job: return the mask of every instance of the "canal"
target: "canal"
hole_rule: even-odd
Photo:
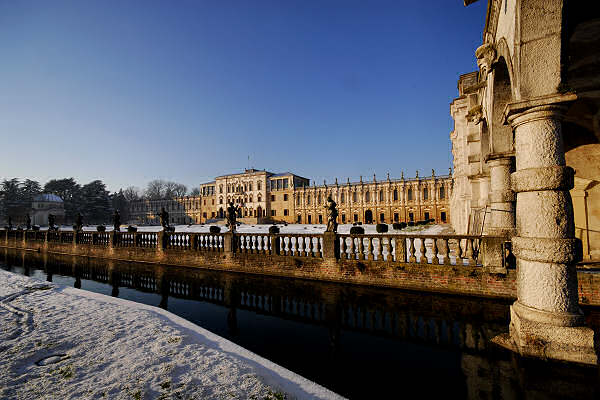
[[[44,254],[3,249],[0,259],[0,266],[6,270],[44,280],[164,308],[351,399],[398,398],[403,394],[417,394],[419,398],[518,399],[591,399],[600,397],[598,369],[544,361],[521,358],[490,343],[492,337],[507,330],[510,301],[375,288],[176,267]],[[600,326],[600,309],[584,308],[588,324],[596,329]]]

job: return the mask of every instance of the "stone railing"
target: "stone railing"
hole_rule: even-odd
[[[301,234],[223,233],[154,232],[109,232],[35,231],[0,230],[0,243],[19,242],[44,243],[82,245],[119,248],[140,248],[161,250],[174,250],[188,252],[221,252],[233,254],[255,254],[311,258],[418,264],[479,266],[483,263],[482,251],[494,252],[495,261],[499,258],[501,242],[498,238],[484,238],[476,236],[456,235],[409,235],[387,234],[363,234],[359,235],[327,233]],[[486,250],[482,244],[482,240],[488,240],[488,244]]]

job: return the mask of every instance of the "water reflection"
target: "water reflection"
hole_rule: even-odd
[[[598,369],[523,359],[492,345],[489,339],[506,329],[508,322],[508,301],[448,296],[219,272],[157,265],[129,263],[3,250],[4,269],[41,279],[161,307],[179,315],[350,398],[398,398],[410,393],[419,393],[420,398],[445,397],[477,399],[575,399],[598,398]],[[600,314],[596,308],[586,308],[588,324],[597,328]]]

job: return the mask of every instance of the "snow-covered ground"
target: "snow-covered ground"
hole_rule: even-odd
[[[388,234],[425,234],[429,235],[442,234],[449,234],[452,230],[451,226],[447,224],[443,225],[429,225],[409,227],[402,230],[394,230],[390,223]],[[323,224],[287,224],[289,225],[278,224],[281,233],[323,233],[327,226]],[[260,224],[254,225],[242,224],[237,227],[237,232],[242,233],[267,233],[271,225],[267,224]],[[176,232],[209,232],[210,224],[194,224],[192,225],[175,225]],[[156,232],[162,230],[162,226],[138,226],[138,232]],[[377,234],[375,224],[365,224],[361,226],[365,229],[365,234]],[[338,233],[345,234],[349,233],[352,224],[342,224],[338,226]],[[85,226],[83,231],[96,231],[96,226]],[[72,230],[72,226],[61,226],[60,230]],[[228,228],[221,225],[221,232],[227,232]],[[106,226],[106,231],[113,231],[113,226]],[[121,226],[121,231],[127,231],[127,226]]]
[[[340,396],[227,340],[162,309],[72,288],[48,283],[0,270],[0,398],[29,399],[37,398],[58,399],[100,398],[133,399],[179,398],[192,399],[338,399]]]

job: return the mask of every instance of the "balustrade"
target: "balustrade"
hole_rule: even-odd
[[[363,260],[377,262],[415,263],[441,265],[478,265],[481,238],[476,236],[456,235],[427,235],[365,234],[361,235],[337,234],[340,246],[340,258],[344,260]],[[237,253],[323,258],[323,234],[280,234],[234,233],[232,250]],[[72,243],[75,235],[77,244],[102,246],[157,248],[159,234],[155,232],[114,232],[112,244],[110,240],[111,233],[105,232],[38,231],[0,230],[0,237],[8,239],[55,243]],[[165,232],[163,243],[166,249],[189,251],[224,251],[224,234],[175,232],[171,233]]]

